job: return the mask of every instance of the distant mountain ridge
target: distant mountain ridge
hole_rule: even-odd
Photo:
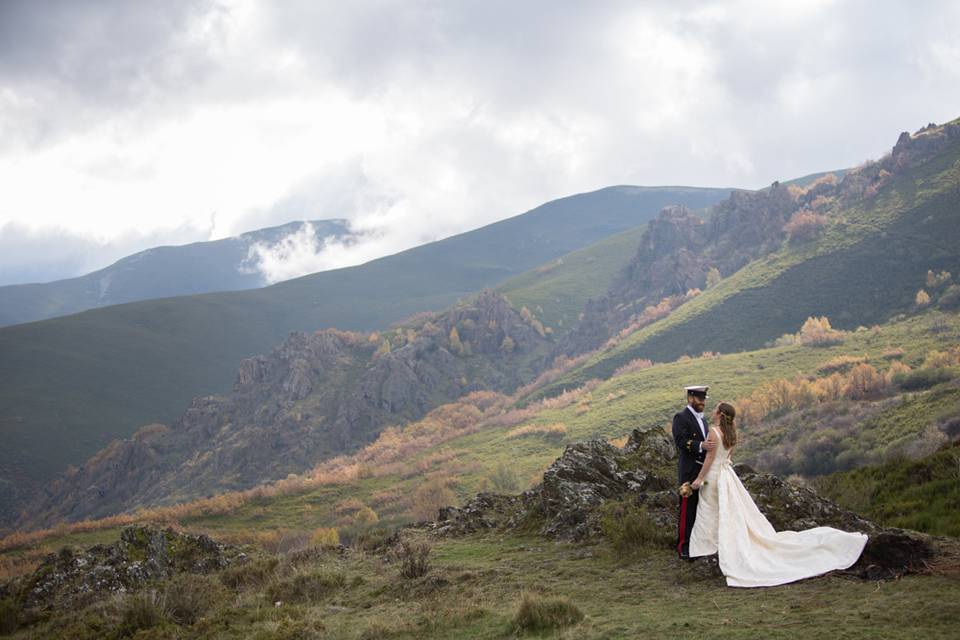
[[[241,359],[268,352],[294,331],[313,331],[327,327],[357,331],[381,329],[419,312],[444,309],[463,298],[592,243],[641,225],[666,205],[679,203],[694,209],[704,208],[729,195],[730,189],[619,186],[555,200],[512,218],[360,265],[312,274],[258,289],[156,299],[99,308],[64,317],[0,328],[0,430],[5,444],[0,453],[0,521],[19,509],[33,489],[50,481],[70,465],[80,464],[114,439],[129,437],[141,426],[153,423],[171,424],[196,397],[229,392]],[[607,282],[593,283],[601,292]]]
[[[154,247],[125,257],[106,267],[82,276],[49,282],[0,286],[0,327],[66,315],[90,309],[135,301],[183,295],[258,288],[269,284],[249,253],[257,245],[273,245],[294,234],[312,230],[316,247],[321,249],[325,238],[332,237],[341,241],[353,237],[346,219],[330,219],[326,220],[295,221],[218,240],[192,243],[184,245]]]

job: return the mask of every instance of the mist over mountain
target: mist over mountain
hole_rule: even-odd
[[[107,267],[79,277],[45,283],[0,286],[0,327],[75,313],[89,309],[148,299],[222,291],[252,289],[324,269],[323,252],[329,244],[349,244],[355,240],[345,219],[295,222],[257,230],[227,238],[178,246],[161,246],[145,250],[126,257]]]

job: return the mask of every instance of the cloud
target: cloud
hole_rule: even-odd
[[[316,272],[355,264],[363,260],[360,256],[363,252],[353,251],[357,244],[357,238],[351,234],[341,237],[331,235],[319,237],[315,226],[309,222],[303,222],[297,230],[273,242],[255,242],[249,248],[247,258],[238,268],[244,273],[260,273],[266,285]]]
[[[165,2],[162,11],[137,2],[0,3],[0,224],[13,221],[32,230],[61,229],[107,241],[137,231],[204,226],[215,212],[214,238],[297,219],[348,218],[364,237],[327,253],[324,264],[344,266],[515,215],[552,198],[614,184],[673,184],[756,187],[808,173],[856,164],[890,149],[899,131],[960,116],[960,68],[955,35],[960,29],[960,6],[947,2],[878,5],[870,2],[535,2],[444,3],[389,0],[350,3],[219,1]]]

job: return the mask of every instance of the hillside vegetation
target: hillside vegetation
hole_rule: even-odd
[[[173,422],[197,396],[224,393],[231,388],[241,359],[270,351],[294,330],[311,331],[331,327],[343,330],[380,330],[415,313],[446,308],[459,299],[582,247],[645,222],[663,206],[677,201],[699,209],[724,197],[730,190],[675,187],[613,187],[550,202],[522,215],[361,265],[314,274],[252,291],[218,293],[135,302],[0,329],[0,426],[5,442],[0,451],[0,482],[28,491],[50,480],[73,464],[78,465],[114,439],[128,437],[145,424]]]
[[[578,332],[587,336],[566,349],[571,355],[581,353],[606,339],[583,363],[532,398],[557,394],[594,378],[605,378],[633,359],[643,358],[661,361],[708,351],[730,351],[755,348],[793,331],[809,316],[828,316],[840,330],[873,324],[915,309],[928,272],[960,273],[960,227],[956,224],[960,210],[960,123],[955,122],[901,137],[891,156],[846,173],[842,181],[822,181],[802,191],[775,185],[768,194],[738,193],[717,207],[710,223],[713,228],[705,240],[696,232],[679,239],[670,217],[653,221],[670,240],[664,244],[651,237],[604,302],[595,306]],[[712,266],[713,250],[737,263],[736,253],[753,245],[741,232],[731,234],[728,229],[750,228],[755,235],[760,227],[751,227],[743,208],[768,221],[769,235],[761,235],[772,250],[731,272],[721,261]],[[662,300],[645,292],[639,300],[631,298],[641,278],[651,278],[657,264],[678,260],[685,266],[669,278],[662,278]],[[707,283],[709,271],[717,267],[716,278]],[[660,244],[677,254],[657,250]],[[649,293],[649,285],[638,290]]]

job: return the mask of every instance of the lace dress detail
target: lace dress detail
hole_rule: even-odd
[[[759,510],[733,469],[728,450],[723,445],[719,430],[713,428],[718,441],[714,460],[705,477],[705,484],[700,488],[696,519],[690,537],[690,557],[718,553],[719,564],[729,586],[745,587],[774,586],[850,567],[858,560],[867,542],[866,534],[845,532],[831,527],[818,527],[798,532],[792,531],[777,532]]]

